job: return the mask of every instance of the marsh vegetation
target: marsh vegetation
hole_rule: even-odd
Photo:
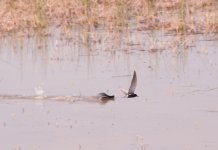
[[[57,0],[2,0],[0,3],[0,33],[20,31],[30,34],[34,29],[44,29],[43,33],[47,35],[50,31],[50,27],[60,27],[67,32],[66,29],[73,28],[76,26],[88,26],[93,29],[101,27],[108,30],[122,30],[126,28],[133,30],[148,30],[155,29],[153,30],[163,29],[167,31],[173,31],[177,33],[199,33],[218,32],[218,5],[216,0],[203,0],[199,1],[195,0],[145,0],[102,0],[65,0],[61,1]]]

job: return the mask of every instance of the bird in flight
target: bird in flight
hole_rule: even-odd
[[[105,93],[101,92],[103,93],[99,93],[96,97],[98,99],[102,101],[103,102],[107,102],[109,100],[114,100],[115,95],[114,97],[114,95],[109,95]]]
[[[138,95],[134,93],[135,91],[135,90],[137,83],[137,79],[136,72],[135,70],[133,76],[130,87],[128,91],[128,93],[126,90],[122,89],[120,90],[129,98],[137,97]]]

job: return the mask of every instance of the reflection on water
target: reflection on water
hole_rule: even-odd
[[[198,84],[202,82],[201,78],[209,78],[212,80],[207,80],[204,87],[214,83],[212,79],[217,75],[216,47],[217,41],[203,41],[212,36],[205,37],[202,35],[174,36],[165,34],[161,32],[139,32],[132,30],[128,32],[112,32],[99,30],[98,32],[85,31],[81,29],[69,33],[69,38],[65,39],[58,33],[54,32],[54,36],[43,37],[34,36],[26,39],[9,37],[1,40],[2,43],[0,51],[0,65],[1,69],[0,82],[0,86],[1,94],[33,94],[35,87],[42,86],[46,94],[77,95],[95,95],[100,92],[118,93],[116,91],[123,86],[128,87],[129,81],[133,70],[137,71],[140,77],[140,81],[139,86],[146,85],[150,86],[149,82],[166,82],[172,86],[173,81],[177,84],[183,80],[187,80],[187,85]]]
[[[217,41],[211,40],[215,35],[198,35],[176,36],[160,32],[139,32],[131,29],[124,32],[105,31],[100,29],[96,32],[79,28],[79,29],[69,32],[69,38],[64,38],[56,30],[52,36],[42,38],[34,36],[27,39],[8,37],[1,39],[0,56],[0,66],[1,70],[0,79],[0,119],[0,138],[3,149],[37,149],[42,150],[51,149],[55,150],[62,149],[91,149],[95,150],[106,149],[198,149],[204,149],[206,144],[209,150],[218,149],[216,138],[218,138],[213,129],[217,127],[218,123],[216,114],[217,108],[218,85],[217,78],[218,74]],[[120,88],[128,89],[134,69],[137,73],[138,83],[135,91],[139,97],[131,99],[124,98]],[[103,105],[91,105],[82,101],[92,102],[88,97],[95,96],[102,91],[111,95],[115,95],[115,100]],[[82,98],[80,102],[76,103],[68,100],[72,98]],[[14,96],[14,100],[6,100]],[[18,99],[25,99],[24,102]]]

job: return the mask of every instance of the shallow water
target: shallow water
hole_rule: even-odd
[[[61,100],[27,99],[0,99],[0,129],[1,149],[29,149],[44,150],[51,149],[55,150],[62,149],[91,149],[95,150],[106,149],[134,149],[138,150],[179,149],[205,149],[214,150],[218,148],[216,128],[218,124],[217,114],[218,110],[217,104],[218,88],[218,63],[217,42],[214,35],[191,35],[181,38],[159,32],[142,32],[130,31],[126,39],[126,34],[118,36],[122,40],[113,39],[113,37],[95,36],[97,41],[103,39],[99,42],[93,42],[92,37],[85,38],[78,34],[70,41],[64,40],[57,36],[49,37],[44,39],[32,38],[26,40],[7,38],[2,41],[0,52],[0,95],[36,96],[35,88],[41,87],[45,96],[62,96],[85,97],[94,96],[101,92],[105,92],[116,96],[115,100],[102,105],[101,103],[89,103],[87,99],[76,102]],[[130,99],[124,98],[120,88],[128,89],[134,69],[137,73],[138,81],[136,92],[140,97]]]

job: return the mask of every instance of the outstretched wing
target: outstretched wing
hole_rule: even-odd
[[[136,71],[134,71],[133,77],[131,83],[128,93],[129,94],[134,94],[135,89],[137,84],[137,80]]]
[[[120,89],[121,91],[122,92],[126,95],[128,95],[128,91],[124,89]]]

